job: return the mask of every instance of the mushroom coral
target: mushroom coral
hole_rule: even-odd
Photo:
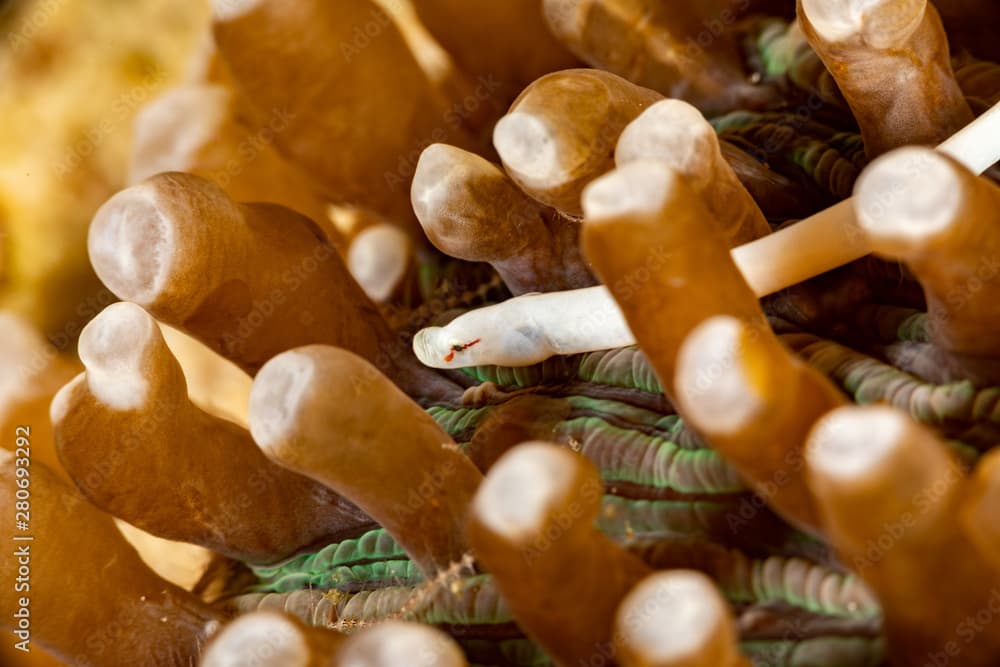
[[[133,184],[106,200],[89,225],[88,254],[97,275],[117,298],[84,327],[77,350],[84,369],[50,403],[52,440],[70,487],[38,461],[30,465],[35,543],[32,640],[65,661],[96,664],[425,665],[820,666],[951,664],[988,667],[1000,661],[994,609],[1000,580],[995,443],[1000,442],[1000,355],[996,342],[997,256],[998,67],[967,30],[946,30],[981,8],[913,0],[676,3],[616,0],[418,1],[215,0],[212,38],[191,78],[140,114]],[[201,380],[167,347],[166,326],[185,332],[252,378],[244,422],[198,398]],[[215,553],[200,582],[185,589],[158,578],[115,531],[111,517]],[[4,534],[15,532],[16,482],[29,457],[3,454]]]

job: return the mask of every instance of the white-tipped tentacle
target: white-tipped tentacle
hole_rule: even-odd
[[[414,339],[414,350],[422,363],[435,368],[458,368],[481,365],[522,366],[535,364],[555,355],[567,355],[627,346],[636,343],[619,308],[605,286],[517,297],[498,304],[465,313],[445,326],[420,330]],[[732,249],[733,259],[754,292],[762,297],[849,263],[871,252],[870,244],[864,232],[858,227],[853,199],[848,199],[780,231]],[[937,148],[980,174],[1000,159],[1000,107],[999,103]]]

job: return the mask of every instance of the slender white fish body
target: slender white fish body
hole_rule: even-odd
[[[942,143],[937,149],[963,164],[972,171],[978,174],[982,174],[1000,159],[1000,142],[996,141],[1000,134],[1000,103],[980,115],[977,119]]]
[[[758,297],[763,297],[855,260],[871,252],[870,243],[856,223],[853,199],[847,199],[783,230],[760,238],[731,250],[732,258],[748,284]]]
[[[535,364],[555,355],[567,355],[626,346],[636,343],[619,308],[606,288],[600,286],[569,291],[524,295],[499,304],[465,313],[444,327],[423,329],[414,338],[414,349],[421,362],[431,367],[447,369],[481,365],[522,366]],[[734,261],[757,296],[762,297],[853,261],[871,252],[870,241],[858,225],[854,199],[848,199],[792,226],[733,249],[732,254]],[[980,174],[1000,159],[1000,105],[996,105],[937,148]]]
[[[857,223],[856,198],[849,198],[783,230],[733,249],[731,255],[750,286],[760,298],[853,261],[871,252],[870,240]],[[937,150],[950,156],[980,175],[1000,159],[1000,144],[991,138],[1000,136],[1000,105],[996,105],[973,122],[938,146]]]
[[[592,287],[572,291],[522,295],[496,305],[475,310],[460,316],[444,327],[432,327],[419,331],[414,340],[414,349],[421,362],[431,367],[447,369],[481,365],[525,366],[540,362],[552,356],[628,346],[636,342],[610,292],[605,287]]]

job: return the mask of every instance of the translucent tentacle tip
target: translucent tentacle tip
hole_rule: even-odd
[[[212,0],[212,8],[214,17],[220,21],[229,21],[237,19],[253,11],[265,1],[263,0]]]
[[[704,424],[709,432],[726,435],[736,434],[761,416],[770,398],[767,394],[768,361],[748,344],[749,331],[738,319],[727,316],[716,316],[700,324],[685,340],[678,354],[676,389],[680,404],[696,423]]]
[[[711,580],[703,574],[693,571],[677,570],[657,573],[646,578],[631,591],[619,607],[615,625],[615,641],[619,648],[639,659],[629,664],[658,665],[711,665],[717,667],[729,667],[735,663],[737,639],[729,608]]]
[[[925,239],[944,233],[961,218],[963,192],[960,168],[944,155],[929,148],[907,147],[892,152],[876,160],[864,171],[857,184],[855,206],[859,223],[863,229],[882,251],[905,251],[910,244],[922,245]]]
[[[496,124],[493,137],[495,146],[504,164],[529,184],[545,187],[557,185],[569,179],[569,175],[562,163],[558,138],[545,121],[527,113],[514,112],[505,116]]]
[[[840,42],[859,36],[870,46],[880,49],[885,49],[902,46],[917,29],[922,21],[926,12],[927,0],[803,0],[803,8],[810,23],[820,36],[829,42]]]
[[[88,387],[97,399],[116,410],[126,410],[139,408],[146,403],[151,375],[150,365],[154,360],[158,345],[165,345],[157,323],[148,313],[135,304],[124,302],[110,305],[85,327],[81,333],[78,348],[80,358],[86,368]]]
[[[609,220],[628,215],[649,215],[660,211],[674,195],[678,180],[677,172],[663,163],[653,160],[644,159],[626,164],[592,182],[583,192],[582,202],[587,224],[597,221]]]
[[[256,612],[239,617],[222,630],[206,650],[201,663],[202,667],[244,667],[248,665],[283,667],[308,667],[310,663],[310,651],[305,638],[294,622],[280,614],[269,612]]]
[[[445,634],[428,626],[397,621],[387,621],[351,637],[338,654],[336,664],[340,667],[396,667],[400,665],[410,665],[414,667],[463,667],[467,664],[461,649]]]
[[[158,207],[152,187],[142,184],[123,190],[111,198],[98,210],[89,229],[88,242],[89,257],[99,278],[118,297],[147,307],[153,303],[163,290],[170,275],[175,243],[173,229]]]
[[[386,223],[380,223],[364,230],[357,236],[349,248],[347,262],[352,275],[369,297],[377,302],[382,302],[388,299],[401,281],[409,264],[412,251],[412,243],[406,233],[394,225]]]
[[[660,101],[648,108],[626,127],[618,141],[615,154],[616,164],[621,165],[643,159],[663,161],[687,175],[698,189],[706,187],[713,174],[719,149],[718,140],[714,130],[697,108],[681,100],[670,99]]]
[[[834,411],[819,421],[812,431],[807,449],[807,460],[812,471],[827,479],[843,485],[862,485],[869,481],[878,481],[896,458],[905,455],[905,444],[913,435],[913,426],[909,417],[897,410],[885,407],[849,408]]]
[[[552,32],[565,42],[574,43],[583,37],[587,13],[593,3],[585,0],[545,0],[543,4],[545,17]]]
[[[252,387],[249,402],[249,418],[251,435],[260,448],[272,456],[277,456],[283,460],[294,453],[288,450],[297,441],[305,426],[302,422],[307,412],[306,406],[313,394],[313,382],[317,366],[308,352],[308,348],[283,353],[269,361],[258,373]]]
[[[576,482],[574,454],[546,443],[527,443],[519,446],[502,457],[493,467],[478,491],[473,502],[475,515],[488,529],[514,542],[533,537],[543,530],[549,517],[562,506],[574,491]]]

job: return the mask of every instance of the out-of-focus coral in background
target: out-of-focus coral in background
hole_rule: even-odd
[[[58,469],[48,425],[48,405],[55,391],[81,369],[73,354],[79,329],[114,298],[98,282],[86,257],[86,229],[97,207],[127,183],[134,122],[138,111],[164,89],[184,79],[205,40],[210,10],[205,0],[0,0],[0,289],[0,433],[13,433],[14,424],[33,424],[33,457]],[[175,546],[150,542],[139,549],[150,558],[158,549],[171,548],[173,569],[161,574],[182,582],[202,564],[202,554],[192,549],[178,557]],[[29,656],[14,652],[5,640],[0,651],[0,665],[54,665],[35,647]],[[3,438],[3,447],[11,448],[14,438]],[[146,541],[143,535],[129,535],[136,541]]]
[[[0,113],[4,119],[0,133],[0,211],[4,232],[2,308],[18,312],[62,348],[104,297],[86,258],[85,233],[93,212],[112,193],[125,186],[133,123],[137,111],[160,91],[183,76],[193,48],[204,36],[209,9],[202,0],[7,0],[1,8],[3,39],[0,49]]]

